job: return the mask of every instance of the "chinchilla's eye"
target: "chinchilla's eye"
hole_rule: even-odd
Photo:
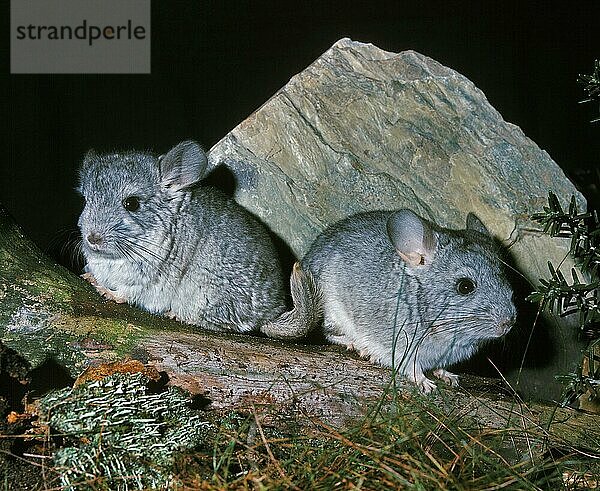
[[[474,282],[468,278],[460,278],[456,284],[456,288],[457,292],[461,295],[467,295],[471,293],[475,290],[476,286]]]
[[[139,198],[135,196],[130,196],[126,198],[125,198],[122,203],[124,207],[127,211],[134,212],[138,210],[140,206]]]

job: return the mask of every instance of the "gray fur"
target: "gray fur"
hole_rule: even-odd
[[[481,222],[473,214],[468,217],[468,228],[464,230],[443,229],[419,217],[410,210],[399,210],[395,212],[371,212],[354,215],[331,226],[316,239],[301,262],[305,275],[313,279],[320,294],[325,336],[329,341],[353,348],[373,361],[397,369],[399,374],[415,382],[427,393],[436,386],[423,373],[433,369],[434,375],[456,385],[458,377],[445,370],[447,366],[469,358],[484,341],[497,338],[508,332],[514,323],[516,313],[512,298],[513,292],[504,274],[493,240]],[[471,278],[477,285],[473,293],[462,295],[457,291],[457,281],[462,278]],[[291,328],[286,337],[294,337]]]
[[[114,296],[153,313],[170,315],[182,321],[211,329],[244,332],[256,330],[285,311],[285,295],[278,256],[265,228],[244,209],[216,189],[198,184],[206,172],[206,155],[195,142],[181,142],[160,159],[149,153],[134,151],[101,155],[91,152],[86,155],[80,173],[80,191],[86,202],[78,223],[82,234],[86,271],[92,274],[98,284]],[[135,211],[126,210],[123,201],[132,196],[138,197],[139,209]]]
[[[290,311],[284,313],[276,319],[262,326],[260,330],[265,336],[281,339],[295,340],[303,338],[316,328],[321,322],[323,317],[321,293],[313,279],[312,275],[308,274],[302,270],[299,263],[295,263],[293,269],[290,280],[290,286],[292,299],[295,307]]]

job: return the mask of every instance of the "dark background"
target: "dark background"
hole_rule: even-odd
[[[379,3],[319,2],[179,1],[155,0],[152,4],[152,75],[10,75],[7,49],[2,84],[3,101],[2,162],[0,166],[0,201],[40,246],[55,255],[75,225],[81,204],[74,191],[77,167],[86,149],[149,148],[161,153],[182,139],[195,138],[208,149],[342,36],[374,44],[388,51],[416,50],[464,74],[477,85],[506,120],[518,125],[581,185],[589,184],[593,178],[581,172],[595,170],[600,152],[600,124],[589,124],[598,114],[598,105],[577,103],[584,98],[583,87],[575,82],[579,73],[592,73],[594,59],[600,57],[600,2],[423,1]],[[7,3],[1,22],[8,42],[9,20]]]

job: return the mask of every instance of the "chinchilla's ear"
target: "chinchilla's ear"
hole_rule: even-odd
[[[97,152],[93,148],[89,150],[88,150],[84,157],[84,162],[88,162],[96,158],[97,158]]]
[[[97,160],[98,155],[94,149],[90,149],[85,155],[83,160],[79,169],[79,180],[78,185],[76,189],[82,195],[85,182],[88,178],[89,172],[93,162]]]
[[[474,214],[470,212],[467,216],[466,223],[466,229],[476,231],[481,233],[486,236],[492,236],[488,230],[481,220]]]
[[[434,259],[437,241],[436,235],[429,222],[423,219],[410,210],[406,209],[402,209],[392,214],[387,222],[387,233],[389,238],[399,255],[409,266],[416,267],[429,264]]]
[[[173,191],[177,191],[191,186],[203,178],[208,164],[206,155],[198,143],[191,141],[184,141],[175,146],[165,155],[159,159],[159,169],[161,185]]]
[[[88,150],[84,157],[81,167],[81,169],[83,169],[88,166],[90,165],[90,163],[97,159],[98,155],[94,149],[89,149],[91,150]]]

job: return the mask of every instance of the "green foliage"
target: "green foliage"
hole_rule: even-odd
[[[548,199],[548,206],[543,208],[545,212],[533,215],[532,219],[542,224],[544,232],[554,237],[570,238],[570,251],[577,265],[583,273],[588,275],[594,280],[582,282],[576,270],[572,269],[572,283],[568,283],[561,272],[554,268],[552,264],[548,263],[551,276],[550,280],[540,280],[542,286],[528,298],[535,302],[541,301],[543,307],[558,312],[562,315],[568,315],[575,312],[580,312],[580,324],[582,328],[600,319],[600,313],[598,303],[598,275],[600,264],[600,225],[596,211],[581,213],[573,195],[567,212],[564,211],[555,194],[550,191]]]
[[[99,381],[95,381],[50,393],[40,400],[40,412],[43,422],[47,423],[53,436],[60,436],[63,440],[62,446],[54,455],[54,465],[60,470],[61,482],[65,489],[97,489],[126,490],[163,488],[172,483],[172,467],[177,453],[195,448],[203,443],[209,426],[197,413],[189,408],[189,396],[182,390],[171,387],[157,394],[150,393],[147,388],[147,380],[142,373],[132,374],[114,374]]]
[[[574,196],[572,197],[567,211],[564,210],[555,194],[550,191],[547,205],[542,213],[535,214],[532,218],[542,224],[545,232],[554,237],[570,238],[570,253],[584,276],[582,279],[574,267],[571,271],[571,282],[567,280],[561,271],[549,262],[548,266],[550,274],[550,279],[540,279],[540,287],[528,297],[529,301],[540,303],[542,309],[546,309],[563,316],[577,313],[579,317],[579,326],[582,331],[592,332],[591,328],[597,325],[600,320],[600,308],[598,288],[600,284],[600,222],[596,211],[580,212]],[[590,343],[585,354],[589,365],[587,374],[583,374],[583,362],[576,372],[558,377],[566,383],[566,387],[563,404],[571,404],[588,390],[595,398],[600,397],[600,360],[593,350],[600,340],[596,339]]]
[[[600,102],[600,60],[595,60],[593,73],[590,75],[580,75],[578,81],[584,85],[584,90],[589,98],[580,102]],[[596,122],[600,121],[600,118],[594,120],[591,122]]]

